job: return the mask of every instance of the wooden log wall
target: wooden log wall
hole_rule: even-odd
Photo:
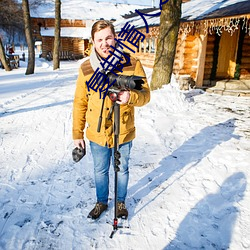
[[[240,79],[250,79],[250,37],[247,33],[244,38],[242,49],[242,55],[240,69]]]
[[[61,38],[60,51],[68,51],[73,52],[73,40],[70,38]]]
[[[76,38],[74,38],[73,41],[73,54],[76,55],[84,55],[84,51],[87,49],[89,44],[89,40],[85,39],[84,40]]]
[[[141,61],[142,65],[149,68],[153,68],[154,64],[155,57],[155,53],[137,53],[133,54],[132,52],[132,56],[133,55],[138,59]]]
[[[54,18],[31,18],[32,25],[34,29],[39,29],[39,27],[47,28],[50,27],[54,27],[55,23],[55,22]],[[66,19],[62,19],[61,22],[61,27],[86,27],[86,21],[84,20],[76,20]]]
[[[72,53],[77,57],[80,58],[84,56],[84,52],[85,50],[88,46],[88,40],[84,40],[76,38],[61,38],[60,52],[61,51],[68,51]],[[42,37],[42,57],[45,59],[48,53],[53,51],[54,41],[54,37]]]
[[[199,52],[198,37],[195,35],[188,35],[186,36],[180,33],[178,37],[177,44],[175,58],[173,72],[175,74],[178,76],[183,75],[190,75],[190,76],[193,80],[196,79],[197,69],[197,60]]]
[[[179,72],[182,74],[189,74],[192,79],[194,79],[196,78],[197,66],[197,60],[199,52],[198,37],[194,35],[189,35],[191,36],[187,36],[185,44],[184,58],[183,72]]]
[[[185,45],[185,35],[179,34],[178,36],[176,50],[175,58],[173,68],[173,73],[177,75],[179,75],[180,70],[183,68],[184,59],[183,56],[184,55],[183,53]]]
[[[46,57],[48,53],[48,52],[52,52],[53,50],[53,48],[54,38],[50,37],[42,37],[42,57],[45,58],[46,58]]]
[[[206,57],[205,61],[204,76],[203,80],[210,80],[211,75],[213,66],[214,49],[215,45],[215,34],[212,35],[208,34],[207,41]]]

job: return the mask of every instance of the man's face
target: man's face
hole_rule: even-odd
[[[93,43],[95,48],[97,52],[102,58],[106,58],[110,55],[110,51],[114,51],[115,50],[110,47],[111,44],[114,48],[115,46],[115,41],[114,39],[115,37],[110,28],[111,27],[108,27],[106,28],[94,33],[94,39]]]

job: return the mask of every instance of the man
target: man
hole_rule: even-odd
[[[104,119],[101,124],[100,132],[97,132],[98,122],[103,100],[100,96],[100,92],[89,88],[89,83],[95,72],[98,68],[103,69],[102,65],[105,60],[118,60],[114,53],[116,48],[122,49],[116,44],[114,26],[109,21],[101,20],[94,23],[91,33],[93,44],[93,50],[89,59],[82,64],[79,71],[76,88],[73,106],[73,138],[75,146],[80,147],[85,147],[84,135],[83,131],[87,122],[86,136],[90,142],[90,146],[93,158],[97,202],[95,206],[89,213],[88,218],[97,219],[108,207],[109,183],[109,173],[110,163],[113,159],[114,145],[113,123],[112,102],[108,96],[105,96],[103,114]],[[142,106],[149,102],[150,98],[150,91],[145,77],[143,78],[142,90],[136,90],[136,89],[120,91],[116,102],[120,105],[120,120],[119,151],[121,155],[118,175],[117,214],[118,218],[124,217],[127,218],[128,214],[125,204],[125,199],[127,194],[128,178],[129,177],[128,164],[132,142],[135,137],[134,116],[134,106]],[[122,73],[117,71],[117,74],[128,75],[134,75],[146,77],[140,61],[139,61],[126,54],[126,61],[125,57],[121,57]],[[110,112],[112,116],[109,120]]]

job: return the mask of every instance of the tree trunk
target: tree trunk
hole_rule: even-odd
[[[34,73],[35,63],[35,56],[34,43],[32,35],[32,30],[30,18],[29,1],[27,0],[22,0],[22,5],[24,18],[25,34],[28,47],[28,64],[25,75],[33,74]]]
[[[160,18],[160,29],[155,60],[154,65],[151,84],[150,85],[152,90],[160,88],[164,84],[170,83],[174,60],[175,56],[175,52],[178,36],[179,27],[181,14],[181,6],[182,0],[170,0],[163,5]]]
[[[2,43],[1,36],[0,39],[0,59],[1,63],[6,71],[11,71],[11,69],[7,62],[5,53],[3,44]]]
[[[53,58],[53,70],[60,68],[59,47],[60,49],[60,31],[61,13],[61,0],[56,0],[55,3],[55,26],[54,41]]]

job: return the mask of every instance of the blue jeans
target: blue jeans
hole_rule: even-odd
[[[90,145],[91,151],[93,157],[94,165],[94,172],[95,178],[96,192],[97,202],[101,202],[105,204],[109,203],[108,202],[109,190],[109,172],[111,160],[113,164],[114,160],[113,156],[114,154],[114,148],[110,148],[101,146],[95,143],[90,141]],[[118,173],[118,186],[117,201],[124,202],[127,194],[127,190],[129,175],[128,164],[130,155],[130,151],[132,146],[132,141],[126,143],[119,145],[119,151],[121,155],[120,161],[121,163],[119,166],[120,170]]]

